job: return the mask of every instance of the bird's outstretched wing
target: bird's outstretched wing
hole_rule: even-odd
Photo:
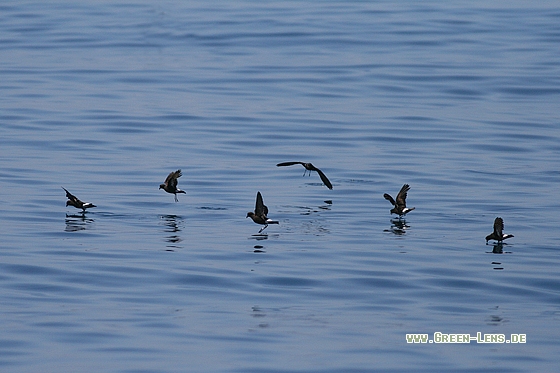
[[[302,164],[303,166],[303,162],[281,162],[283,163],[279,163],[275,166],[281,167],[282,166],[289,166],[297,164]]]
[[[391,203],[391,204],[395,206],[396,204],[396,203],[392,196],[386,193],[382,196],[387,200]]]
[[[178,182],[177,179],[182,176],[182,173],[180,169],[179,170],[172,172],[168,175],[165,181],[165,184],[169,187],[173,188],[174,190],[176,187]]]
[[[503,220],[501,217],[497,217],[494,222],[494,234],[495,236],[500,238],[503,236],[503,232],[504,226]]]
[[[406,207],[406,201],[407,193],[410,189],[410,187],[408,184],[404,184],[400,191],[399,192],[396,198],[396,201],[397,205],[403,209]]]
[[[264,205],[262,196],[260,192],[257,192],[256,202],[255,209],[255,215],[259,216],[260,217],[265,217],[268,213],[268,208]]]
[[[66,193],[66,197],[71,201],[73,205],[80,204],[80,205],[84,203],[76,197],[63,187],[62,186],[63,191],[64,189]]]
[[[322,181],[328,189],[333,189],[333,187],[331,183],[324,173],[319,169],[315,167],[314,168],[315,170],[319,175]]]

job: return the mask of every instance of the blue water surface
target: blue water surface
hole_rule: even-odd
[[[557,370],[560,326],[559,232],[560,182],[560,6],[557,2],[365,1],[60,1],[44,2],[5,1],[0,6],[0,366],[1,372],[412,372],[552,372]],[[526,343],[408,344],[405,335],[438,333],[526,335]],[[261,191],[270,217],[280,222],[258,235],[259,226],[244,217],[254,209],[256,192]],[[397,222],[383,193],[395,196],[405,182],[410,184],[406,222]],[[515,234],[500,248],[484,243],[497,215],[505,220],[505,233]],[[315,172],[305,177],[303,166],[275,167],[283,161],[311,162],[328,176],[335,188],[327,190]],[[179,202],[158,188],[169,172],[181,169]],[[84,214],[66,204],[62,187],[97,206]]]

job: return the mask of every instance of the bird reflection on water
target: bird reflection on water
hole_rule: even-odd
[[[88,229],[90,224],[94,223],[94,219],[87,217],[85,213],[84,212],[76,214],[66,214],[65,223],[66,223],[65,232],[75,232]]]
[[[173,249],[176,248],[181,248],[177,245],[183,240],[178,233],[182,231],[181,226],[184,220],[181,216],[173,215],[162,215],[161,218],[165,227],[163,231],[167,233],[172,233],[165,237],[165,241],[170,243],[166,246]]]
[[[322,211],[331,211],[332,201],[324,201],[325,203],[324,205],[320,205],[315,207],[303,206],[284,206],[287,208],[286,212],[290,212],[293,210],[299,210],[300,215],[310,215],[321,212]]]
[[[407,224],[405,219],[397,218],[399,219],[392,219],[390,220],[391,224],[391,228],[384,230],[386,232],[391,232],[396,235],[403,235],[405,234],[407,229],[411,226]]]
[[[500,254],[509,254],[513,252],[509,251],[504,251],[504,246],[508,244],[505,243],[499,242],[489,245],[492,246],[492,251],[487,251],[487,253]]]
[[[499,244],[494,245],[492,252],[492,253],[497,254],[503,254],[503,244],[501,243],[497,243]]]

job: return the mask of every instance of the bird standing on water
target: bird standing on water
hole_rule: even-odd
[[[260,233],[267,228],[268,224],[279,224],[279,222],[271,220],[267,217],[268,209],[266,205],[264,205],[261,193],[257,191],[255,210],[254,212],[248,212],[246,218],[249,217],[256,223],[259,224],[264,225],[264,227],[260,229],[258,233]]]
[[[181,193],[186,194],[186,192],[177,188],[178,181],[177,179],[182,176],[181,170],[180,169],[178,170],[170,173],[163,184],[160,184],[159,189],[163,189],[167,192],[173,194],[175,198],[175,202],[178,202],[177,195],[177,193]]]
[[[284,162],[282,163],[278,163],[277,165],[278,167],[285,166],[289,166],[297,164],[301,164],[305,169],[304,174],[305,177],[306,172],[309,171],[309,176],[311,173],[311,171],[316,171],[319,175],[322,181],[328,189],[333,189],[333,187],[331,183],[324,173],[319,169],[314,166],[314,165],[310,163],[298,162]]]
[[[70,193],[70,192],[63,187],[62,188],[66,192],[66,196],[68,199],[67,203],[66,201],[66,206],[70,206],[70,205],[82,210],[82,212],[85,212],[87,208],[96,207],[98,207],[89,202],[84,202],[80,200],[75,196]]]
[[[397,196],[395,201],[390,195],[386,193],[383,195],[385,199],[389,201],[394,207],[390,212],[396,214],[401,218],[409,212],[415,209],[415,207],[411,208],[406,208],[406,201],[407,193],[410,189],[410,186],[408,184],[404,184]]]
[[[496,240],[500,245],[503,240],[504,240],[511,237],[515,237],[511,234],[503,234],[504,224],[503,219],[500,217],[496,217],[493,228],[493,233],[485,237],[487,245],[489,240]]]

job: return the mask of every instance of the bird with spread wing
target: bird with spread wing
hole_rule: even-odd
[[[397,195],[396,202],[392,196],[386,193],[383,195],[385,199],[389,201],[394,207],[390,210],[391,214],[398,214],[400,219],[409,212],[415,209],[415,207],[411,208],[407,208],[406,205],[407,192],[410,190],[410,186],[405,183]]]
[[[309,176],[311,173],[311,171],[316,171],[318,174],[321,180],[325,185],[327,188],[332,190],[333,188],[332,184],[323,172],[312,164],[311,163],[297,162],[284,162],[282,163],[278,163],[277,165],[278,167],[295,165],[296,164],[300,164],[305,168],[304,175],[305,177],[306,172],[309,171]]]
[[[82,209],[82,212],[85,212],[87,208],[98,207],[93,204],[94,203],[88,202],[84,202],[79,199],[63,187],[61,188],[66,192],[66,196],[68,199],[67,203],[66,201],[66,206],[73,206],[79,209]]]
[[[246,218],[249,217],[257,224],[264,225],[264,227],[260,229],[258,233],[260,233],[266,229],[269,224],[278,224],[280,222],[272,220],[267,217],[268,209],[266,205],[264,205],[262,196],[260,192],[257,192],[255,208],[255,212],[248,212]]]
[[[178,170],[170,173],[163,184],[160,184],[159,189],[163,189],[168,193],[174,194],[175,200],[175,202],[178,202],[177,193],[181,193],[186,194],[186,192],[177,188],[178,181],[177,179],[182,176],[182,173],[180,169]]]

